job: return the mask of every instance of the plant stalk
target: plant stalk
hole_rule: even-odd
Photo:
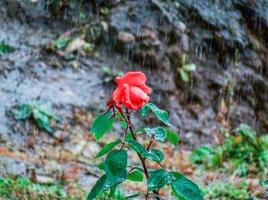
[[[132,136],[135,141],[137,141],[137,138],[135,133],[133,129],[130,117],[130,114],[127,108],[126,109],[127,119],[126,123],[127,123]],[[146,163],[146,159],[142,157],[138,152],[137,154],[141,162],[144,172],[144,173],[146,177],[147,180],[149,177],[148,169]],[[154,190],[153,192],[157,200],[160,200],[159,195],[159,191]],[[151,146],[154,140],[154,138],[152,137],[147,148],[147,150],[150,149]],[[145,196],[146,199],[148,199],[148,191],[147,194]]]

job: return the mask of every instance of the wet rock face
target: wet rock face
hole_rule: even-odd
[[[0,159],[0,176],[4,177],[7,176],[11,175],[16,176],[25,176],[26,174],[26,167],[25,163],[19,160],[18,160],[11,158],[3,156],[1,156]]]
[[[40,20],[41,18],[45,18],[47,17],[49,13],[48,12],[45,8],[45,0],[36,1],[35,3],[32,1],[9,0],[3,0],[0,2],[1,10],[1,15],[4,15],[10,19],[19,19],[23,21],[24,20],[30,20],[32,21],[38,18]]]
[[[248,123],[262,132],[268,131],[268,126],[264,116],[268,115],[268,111],[266,103],[268,98],[268,83],[267,74],[268,68],[267,33],[268,25],[267,20],[268,2],[264,0],[257,1],[245,0],[220,0],[214,1],[206,0],[202,1],[196,0],[180,0],[176,1],[170,0],[164,2],[155,0],[140,2],[127,2],[112,9],[110,18],[111,38],[115,38],[118,33],[125,32],[135,37],[135,41],[127,42],[122,47],[122,41],[117,42],[121,45],[119,49],[124,55],[128,53],[129,59],[140,65],[151,69],[150,73],[153,74],[158,70],[166,71],[172,86],[176,84],[177,88],[161,88],[151,78],[151,83],[157,89],[171,92],[180,105],[175,118],[182,123],[185,119],[200,122],[198,118],[200,110],[192,109],[192,107],[201,106],[202,113],[209,109],[209,120],[205,127],[213,128],[215,124],[212,119],[219,110],[219,104],[222,100],[229,101],[231,125],[236,126],[242,122]],[[178,75],[177,70],[182,65],[180,57],[185,53],[189,58],[189,62],[196,64],[197,70],[191,74],[191,82],[185,84]],[[207,134],[208,128],[190,128],[183,123],[175,124],[184,130],[198,132]],[[181,115],[181,109],[190,115]]]
[[[248,0],[233,0],[233,2],[237,9],[239,9],[245,19],[248,26],[256,35],[264,40],[265,44],[266,48],[268,44],[267,34],[268,32],[268,14],[267,16],[268,10],[268,2],[265,0],[252,1]]]
[[[182,0],[178,1],[187,11],[190,15],[193,21],[189,23],[195,24],[195,20],[200,20],[200,25],[206,26],[212,30],[214,30],[214,34],[220,39],[224,40],[229,46],[233,47],[234,43],[237,43],[239,46],[244,47],[248,44],[248,40],[243,25],[245,21],[242,17],[241,13],[239,11],[235,10],[234,6],[230,0],[224,1],[216,1],[213,3],[210,1],[206,1],[190,0],[188,1]]]
[[[183,21],[187,21],[186,25],[193,34],[190,34],[190,55],[198,64],[199,68],[198,72],[203,75],[194,74],[194,87],[189,91],[198,96],[199,102],[206,106],[215,105],[215,101],[219,102],[220,98],[227,99],[230,94],[234,101],[232,105],[234,111],[230,111],[231,123],[235,127],[238,123],[245,122],[250,124],[263,132],[267,131],[267,123],[265,123],[261,113],[268,113],[267,106],[262,102],[267,102],[268,95],[267,75],[265,75],[267,68],[267,43],[265,43],[266,37],[262,34],[267,31],[267,13],[263,12],[268,8],[267,1],[233,1],[231,0],[210,2],[212,1],[194,1],[196,0],[187,1],[181,0],[179,10]],[[259,17],[259,21],[249,20],[250,16]],[[213,111],[217,112],[217,106],[215,106]],[[199,50],[197,54],[191,50]],[[256,26],[260,28],[256,32]],[[188,15],[182,13],[186,11]],[[207,34],[197,34],[205,32]],[[247,14],[244,13],[247,9]],[[206,38],[208,34],[210,37]]]

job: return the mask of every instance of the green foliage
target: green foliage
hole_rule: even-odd
[[[104,7],[100,9],[100,13],[103,15],[105,15],[105,16],[109,14],[109,8],[105,7]]]
[[[104,163],[104,167],[105,175],[102,176],[97,182],[91,190],[87,198],[87,200],[89,200],[93,199],[102,191],[109,189],[115,189],[116,186],[121,183],[127,179],[127,169],[126,171],[127,163],[127,152],[123,150],[112,150],[107,156]]]
[[[84,55],[88,54],[97,56],[98,55],[94,53],[94,45],[91,43],[86,42],[83,38],[78,37],[66,36],[61,36],[56,40],[52,42],[47,44],[44,46],[44,50],[45,50],[50,53],[53,53],[61,51],[61,55],[69,59],[75,59],[74,55],[75,53],[79,53],[79,55]]]
[[[0,56],[2,56],[15,51],[15,48],[7,44],[2,41],[1,43],[0,41]]]
[[[152,160],[158,163],[162,162],[164,160],[164,156],[163,152],[157,149],[152,149],[150,153],[149,151],[149,155],[150,155],[148,159]]]
[[[94,134],[95,134],[97,140],[98,140],[106,133],[112,129],[113,123],[114,122],[113,113],[111,111],[103,113],[98,116],[97,117],[94,121],[91,128],[91,132]]]
[[[179,143],[180,140],[180,136],[175,132],[169,129],[166,129],[166,136],[168,141],[175,146]]]
[[[250,127],[242,123],[239,128],[236,130],[236,134],[230,136],[226,138],[222,146],[213,146],[209,147],[205,146],[201,146],[192,153],[191,158],[192,162],[196,164],[201,164],[207,168],[214,168],[222,166],[223,162],[229,162],[236,168],[236,172],[240,175],[243,176],[248,174],[251,167],[249,166],[255,166],[259,169],[257,170],[267,174],[268,160],[268,145],[267,135],[261,136],[257,136],[256,132]]]
[[[106,190],[110,188],[111,190],[115,188],[117,185],[121,183],[127,179],[127,169],[126,171],[127,163],[127,155],[126,151],[122,150],[112,150],[107,156],[103,166],[105,173],[97,182],[92,189],[87,198],[87,200],[91,200],[95,198],[100,192]]]
[[[110,143],[106,144],[95,157],[96,158],[98,158],[106,154],[116,146],[121,143],[121,140],[119,139],[115,141]]]
[[[67,46],[71,40],[71,38],[69,37],[62,37],[58,39],[53,43],[53,44],[55,48],[61,50],[67,47]]]
[[[172,144],[176,146],[181,138],[173,131],[162,127],[151,128],[147,127],[138,129],[134,132],[130,118],[130,112],[127,111],[124,113],[122,108],[116,106],[111,109],[114,113],[110,111],[99,115],[94,121],[92,125],[91,132],[99,139],[105,134],[112,129],[114,120],[118,120],[124,130],[124,139],[119,139],[111,143],[105,145],[95,157],[98,158],[107,154],[105,161],[99,164],[98,168],[102,170],[106,173],[97,182],[89,194],[87,199],[90,200],[97,198],[105,192],[104,200],[107,195],[107,190],[111,190],[108,199],[112,199],[117,190],[118,185],[122,183],[126,180],[137,182],[142,182],[146,176],[147,180],[147,194],[152,193],[158,196],[158,191],[165,186],[171,186],[178,199],[189,200],[202,200],[201,192],[196,184],[179,173],[170,172],[163,168],[161,163],[164,159],[164,153],[158,149],[152,148],[152,144],[157,141],[164,142],[167,140]],[[162,122],[167,126],[171,125],[168,118],[168,113],[165,111],[160,109],[152,103],[148,103],[142,108],[140,112],[143,117],[146,117],[150,111]],[[132,150],[137,153],[142,165],[143,169],[137,166],[127,166],[128,156],[126,150]],[[141,135],[142,133],[146,133],[151,138],[146,146],[138,142],[137,136]],[[145,160],[157,162],[160,168],[152,171],[147,168]],[[140,194],[136,194],[126,197],[120,195],[120,199],[134,199]],[[122,145],[120,150],[114,150],[112,149],[121,143]],[[128,167],[132,168],[127,172]],[[117,108],[118,112],[115,111]]]
[[[106,173],[107,179],[105,184],[109,187],[116,186],[121,183],[127,179],[127,168],[126,170],[127,164],[127,152],[124,150],[112,150],[107,156],[105,162],[104,170]]]
[[[76,200],[81,199],[81,197],[75,196],[71,196],[66,193],[61,186],[57,185],[45,185],[31,182],[28,178],[23,178],[19,177],[16,179],[6,178],[0,177],[0,197],[4,199],[18,200],[19,199],[31,200],[50,199],[73,200],[78,199]]]
[[[128,175],[127,179],[135,182],[142,182],[144,177],[143,176],[143,171],[139,170],[135,170],[131,172],[128,174]]]
[[[148,152],[146,148],[139,143],[134,140],[126,140],[126,143],[135,151],[143,157],[148,159],[159,163],[160,162],[164,159],[164,156],[162,152],[158,150],[154,149],[150,152]]]
[[[153,136],[155,140],[162,142],[164,142],[166,138],[167,132],[166,134],[166,130],[162,127],[157,127],[155,128],[145,128],[145,131],[150,137]]]
[[[132,140],[126,140],[126,143],[135,151],[143,157],[148,158],[150,158],[150,155],[146,149],[146,148],[136,141]]]
[[[148,191],[158,190],[165,186],[166,185],[168,185],[174,182],[175,178],[171,172],[168,172],[162,169],[161,169],[150,172],[149,180],[148,178],[147,185]]]
[[[91,190],[87,198],[87,200],[92,200],[103,190],[107,189],[106,185],[105,187],[106,179],[107,178],[106,175],[103,175],[96,183],[92,189]]]
[[[123,72],[119,70],[117,70],[111,67],[103,65],[104,66],[100,66],[102,67],[100,68],[103,73],[104,74],[108,76],[116,77],[117,76],[122,76],[123,74]]]
[[[178,199],[187,200],[203,200],[203,196],[202,193],[197,185],[192,181],[181,174],[177,172],[173,172],[173,176],[174,175],[176,179],[172,184],[172,189],[177,197]]]
[[[181,67],[177,68],[178,73],[179,73],[181,78],[183,82],[189,82],[190,80],[190,72],[192,72],[196,71],[196,65],[194,64],[188,64],[187,58],[186,54],[183,54],[181,60]]]
[[[146,117],[147,116],[149,111],[152,111],[155,116],[166,125],[168,126],[172,126],[171,125],[169,121],[168,114],[166,111],[162,110],[155,105],[156,104],[151,103],[147,103],[146,105],[141,108],[140,112],[142,116],[142,117]]]
[[[205,198],[208,200],[220,199],[225,200],[225,199],[228,200],[230,199],[235,200],[250,200],[250,194],[247,190],[246,187],[241,184],[241,186],[237,187],[231,184],[222,182],[218,182],[211,184],[204,190]]]
[[[57,120],[58,118],[50,108],[46,106],[36,102],[34,102],[30,104],[22,104],[15,107],[12,111],[12,113],[15,119],[20,120],[26,120],[32,118],[39,128],[49,133],[52,133],[53,131],[51,125],[51,121],[53,120]]]
[[[217,159],[222,156],[221,151],[220,152],[221,148],[220,147],[216,148],[211,147],[207,146],[202,146],[192,152],[191,159],[193,163],[198,164],[203,164],[208,168],[212,168],[219,167],[222,163],[221,164],[221,159]],[[218,151],[218,154],[217,152]]]

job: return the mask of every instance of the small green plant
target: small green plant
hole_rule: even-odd
[[[2,56],[15,51],[15,48],[7,44],[2,41],[1,43],[0,41],[0,56]]]
[[[192,63],[190,65],[187,60],[187,56],[186,54],[182,54],[181,61],[181,67],[177,68],[178,73],[179,73],[182,80],[182,81],[187,82],[191,81],[190,80],[190,72],[194,72],[196,69],[196,65]]]
[[[217,182],[209,185],[204,191],[205,197],[206,200],[248,200],[252,199],[250,195],[250,193],[247,189],[247,186],[242,184],[239,186],[235,186],[229,183],[225,183],[221,181],[222,182]]]
[[[212,146],[210,147],[206,146],[202,146],[192,152],[191,159],[194,164],[201,164],[207,168],[216,168],[222,166],[223,162],[230,162],[236,169],[237,174],[243,176],[248,174],[250,169],[255,168],[257,173],[261,171],[264,175],[268,173],[268,135],[257,136],[256,132],[252,128],[245,124],[241,124],[239,128],[235,132],[233,135],[227,135],[227,136],[222,146]]]
[[[108,7],[102,7],[101,9],[100,7],[100,12],[102,15],[107,16],[109,13],[110,12]]]
[[[71,38],[67,36],[63,37],[61,37],[56,40],[53,44],[54,48],[60,50],[65,49],[70,42],[71,42]]]
[[[35,183],[33,183],[30,179],[26,178],[19,177],[16,179],[0,177],[0,197],[6,199],[12,199],[17,200],[21,199],[30,200],[37,200],[42,199],[46,200],[50,199],[56,200],[60,200],[82,199],[68,196],[61,186],[57,185],[46,185]]]
[[[216,168],[221,166],[223,157],[222,159],[223,154],[222,152],[222,148],[220,147],[215,148],[210,146],[201,146],[193,151],[191,157],[191,161],[195,164],[202,164],[201,166],[205,167],[206,168]]]
[[[96,56],[97,55],[94,51],[94,45],[85,41],[83,38],[79,37],[61,36],[56,40],[50,43],[49,43],[44,46],[44,50],[54,53],[56,52],[60,53],[61,56],[65,56],[69,58],[67,59],[75,58],[72,56],[76,53],[78,53],[82,55],[88,54]]]
[[[198,186],[192,181],[179,172],[171,171],[165,168],[162,164],[164,157],[164,153],[159,149],[153,148],[154,143],[168,141],[172,144],[176,145],[179,140],[179,136],[170,129],[171,125],[167,112],[159,108],[154,103],[148,103],[150,90],[145,84],[146,78],[142,72],[129,72],[121,77],[116,77],[117,88],[113,93],[112,98],[107,105],[108,110],[96,117],[91,127],[91,131],[95,136],[98,141],[100,139],[112,129],[115,121],[119,121],[124,129],[123,136],[115,141],[104,146],[97,155],[96,159],[106,155],[105,161],[101,163],[99,167],[105,172],[99,179],[93,187],[86,200],[95,199],[98,194],[103,191],[110,190],[110,195],[113,195],[118,185],[126,181],[143,181],[145,177],[147,184],[147,191],[144,195],[145,199],[153,198],[160,199],[159,190],[165,186],[169,186],[178,199],[191,200],[202,200],[203,196]],[[141,117],[146,117],[151,113],[161,122],[163,126],[142,128],[135,130],[132,123],[131,114],[136,110],[140,110]],[[128,151],[134,151],[140,161],[140,166],[131,166],[128,160]],[[138,136],[149,136],[147,145],[140,144]],[[159,166],[155,169],[149,169],[146,162],[153,162]]]
[[[117,70],[105,65],[104,65],[102,66],[101,67],[101,71],[102,71],[104,75],[113,76],[111,77],[122,76],[123,74],[123,72],[119,70]]]
[[[20,120],[22,120],[33,119],[39,128],[51,134],[53,131],[51,125],[51,121],[53,120],[57,120],[58,118],[52,110],[48,107],[37,102],[32,102],[34,103],[26,104],[22,104],[15,107],[12,111],[12,113],[15,119]]]

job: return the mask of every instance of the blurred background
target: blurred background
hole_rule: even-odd
[[[102,173],[98,166],[101,161],[93,158],[107,141],[112,141],[122,133],[119,125],[104,139],[97,142],[88,130],[96,114],[105,110],[106,103],[115,87],[114,78],[128,71],[142,71],[148,76],[148,85],[152,88],[151,101],[169,112],[173,128],[180,136],[181,140],[179,146],[161,145],[167,155],[164,166],[181,171],[196,181],[204,191],[205,199],[266,199],[265,188],[267,183],[268,143],[268,88],[268,0],[67,0],[0,0],[0,187],[0,197],[4,199],[85,199],[87,193]],[[125,183],[113,199],[119,199],[132,191],[143,191],[146,187],[140,183]],[[153,119],[144,122],[137,113],[134,121],[137,127],[141,127],[146,123],[154,123]],[[176,199],[168,190],[163,190],[164,199]],[[100,195],[99,199],[107,199],[106,193]],[[139,162],[134,155],[132,163]]]

